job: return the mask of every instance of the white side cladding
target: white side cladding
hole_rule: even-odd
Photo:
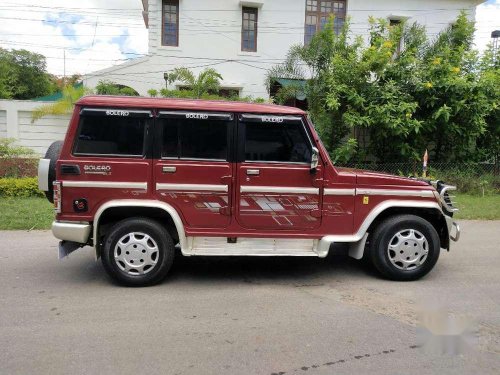
[[[51,143],[57,140],[63,140],[65,136],[71,115],[54,116],[49,115],[31,124],[31,115],[34,109],[40,106],[49,103],[34,101],[8,100],[0,100],[0,137],[13,138],[17,140],[17,144],[23,146],[31,148],[39,155],[44,155]]]
[[[6,138],[7,136],[7,128],[6,115],[6,111],[4,110],[0,110],[0,138]]]
[[[303,43],[306,0],[264,0],[250,1],[228,0],[179,0],[179,47],[161,46],[161,0],[148,0],[149,38],[148,42],[149,56],[85,76],[85,84],[94,88],[100,79],[106,79],[134,88],[142,95],[147,95],[147,90],[153,88],[158,90],[165,87],[163,73],[178,67],[187,67],[197,73],[208,67],[214,67],[223,77],[223,87],[241,89],[241,96],[268,97],[265,82],[267,69],[285,58],[290,46]],[[461,10],[466,10],[473,20],[475,12],[475,7],[481,1],[473,0],[382,0],[370,2],[363,0],[347,0],[347,16],[351,18],[353,34],[368,37],[368,17],[406,19],[411,23],[417,22],[427,27],[430,36],[434,36],[449,25],[457,17]],[[258,26],[257,53],[241,52],[241,39],[242,5],[258,8]]]

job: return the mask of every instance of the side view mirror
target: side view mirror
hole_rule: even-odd
[[[311,163],[310,168],[311,174],[317,173],[316,172],[316,171],[319,161],[319,151],[316,147],[312,147],[311,158]]]

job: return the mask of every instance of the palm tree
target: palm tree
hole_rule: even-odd
[[[62,97],[54,103],[43,105],[34,109],[32,113],[32,123],[41,118],[48,115],[63,115],[72,113],[76,101],[89,92],[83,85],[77,87],[69,85],[70,86],[65,86],[62,90]]]
[[[167,77],[167,80],[169,84],[175,81],[183,82],[192,91],[195,98],[200,98],[205,94],[218,92],[220,88],[220,83],[223,78],[214,68],[208,68],[199,73],[196,77],[193,72],[188,69],[183,67],[174,69]]]

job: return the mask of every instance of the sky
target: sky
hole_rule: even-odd
[[[43,54],[47,57],[47,67],[49,72],[56,75],[70,75],[76,73],[82,74],[105,68],[147,54],[147,32],[142,17],[142,0],[38,0],[34,6],[34,0],[3,0],[0,4],[0,47],[6,48],[25,49]],[[477,7],[477,28],[475,42],[478,50],[484,50],[490,41],[491,32],[496,29],[500,29],[500,0],[490,0]]]

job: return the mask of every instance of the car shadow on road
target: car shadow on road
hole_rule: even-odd
[[[320,285],[332,279],[365,278],[378,277],[375,272],[360,261],[354,260],[347,255],[345,250],[341,249],[330,254],[327,258],[323,259],[312,257],[189,257],[177,256],[170,274],[166,282],[174,283],[183,281],[198,282],[242,282],[256,284],[281,284],[304,285]]]
[[[248,256],[233,257],[229,256],[225,257],[201,256],[186,257],[178,253],[168,277],[161,285],[185,283],[184,282],[204,284],[210,283],[225,284],[229,283],[238,284],[311,286],[320,285],[333,281],[378,278],[379,276],[373,269],[362,262],[349,257],[345,248],[331,249],[330,254],[324,259],[313,257],[254,257]],[[58,272],[60,276],[75,284],[83,284],[96,282],[105,284],[110,282],[115,285],[119,285],[106,276],[101,261],[95,262],[86,256],[75,257]]]

